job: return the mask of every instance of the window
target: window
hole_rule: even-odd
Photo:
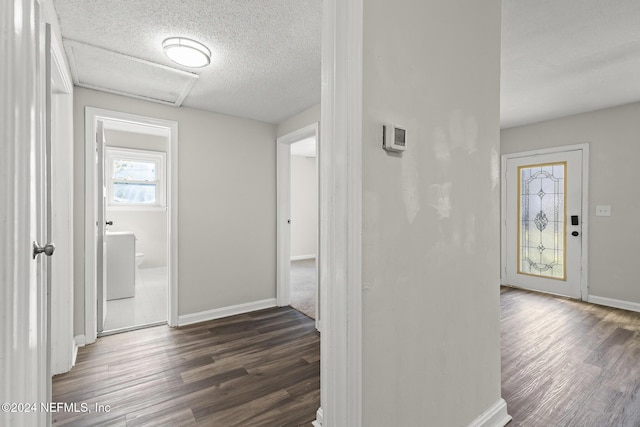
[[[107,165],[106,165],[108,200],[107,204],[111,207],[124,206],[140,206],[165,207],[165,190],[164,173],[165,153],[150,151],[107,147],[106,152]]]

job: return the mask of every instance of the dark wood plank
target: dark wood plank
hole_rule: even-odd
[[[503,287],[501,291],[502,321],[502,395],[514,420],[508,425],[527,427],[640,426],[640,313],[636,313],[513,288]]]
[[[309,426],[319,405],[319,339],[312,320],[289,308],[267,310],[176,329],[160,327],[104,337],[95,344],[80,349],[76,367],[69,373],[55,378],[53,384],[54,401],[86,403],[93,409],[95,404],[111,405],[111,411],[100,413],[53,413],[54,425],[89,426],[147,426],[168,425],[237,426]],[[510,426],[640,426],[640,314],[509,288],[502,288],[502,394],[514,419]]]
[[[80,349],[76,365],[69,373],[55,377],[53,381],[53,401],[85,403],[92,411],[96,405],[110,405],[110,411],[85,413],[63,412],[53,414],[53,425],[78,426],[111,425],[115,426],[206,425],[224,426],[273,425],[290,426],[307,425],[315,419],[315,413],[319,406],[319,337],[312,319],[287,307],[260,311],[180,328],[158,327],[99,338],[96,343]]]

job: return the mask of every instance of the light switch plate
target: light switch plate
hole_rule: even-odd
[[[596,216],[611,216],[611,206],[609,205],[597,205],[596,208]]]

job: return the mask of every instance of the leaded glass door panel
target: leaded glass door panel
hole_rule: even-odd
[[[518,166],[518,213],[517,218],[519,231],[517,248],[518,256],[518,273],[561,280],[566,280],[565,258],[566,236],[566,225],[564,214],[566,209],[565,186],[566,162]]]
[[[505,175],[506,187],[506,244],[507,248],[506,283],[515,286],[540,291],[580,298],[582,218],[581,210],[582,198],[582,151],[569,151],[568,152],[511,158],[507,158]]]

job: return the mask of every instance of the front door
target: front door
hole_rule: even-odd
[[[582,150],[569,151],[519,157],[509,156],[505,162],[506,208],[506,265],[505,284],[533,290],[577,298],[581,298],[581,242],[583,230],[582,223]]]

